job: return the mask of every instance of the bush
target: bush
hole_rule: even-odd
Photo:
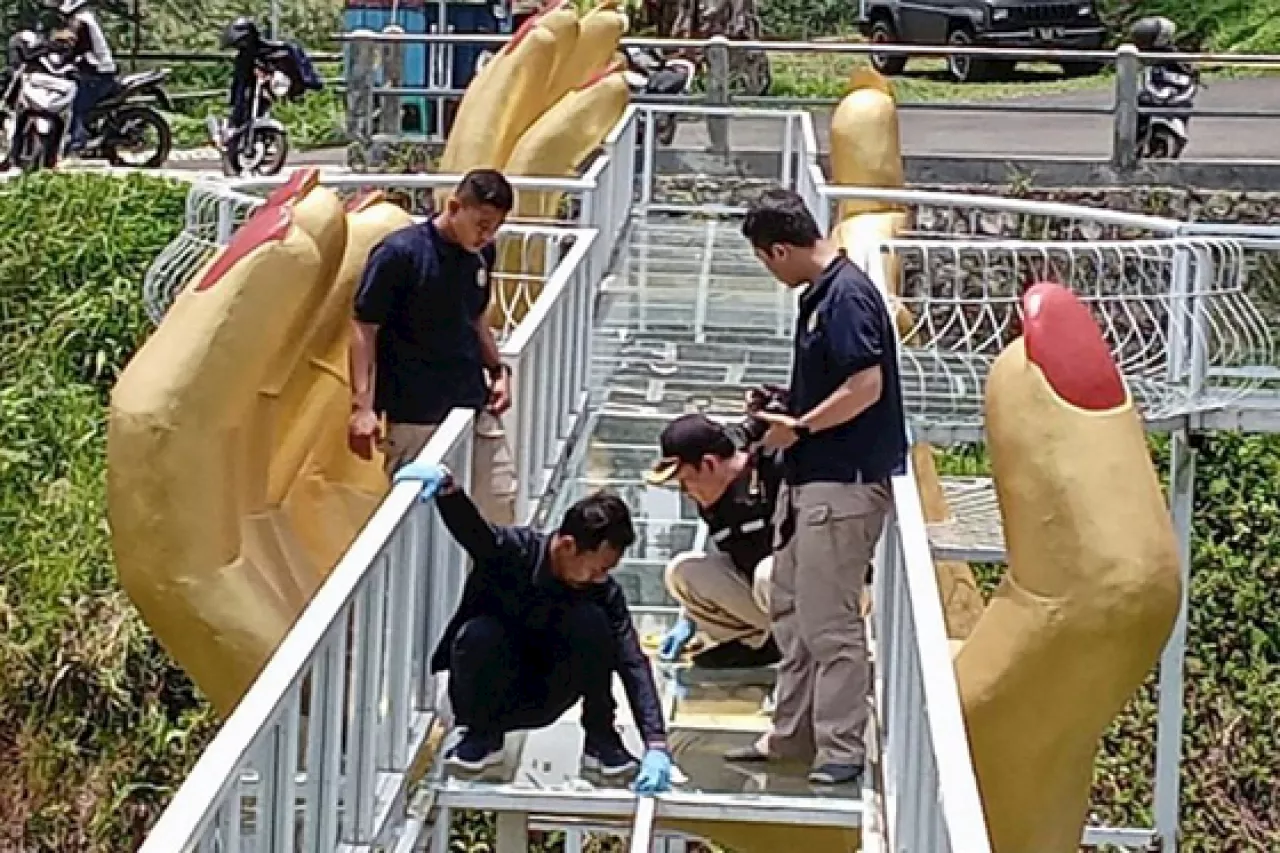
[[[110,386],[147,331],[140,286],[147,265],[181,227],[185,186],[155,179],[42,174],[0,186],[0,409],[0,753],[0,849],[30,851],[117,851],[140,839],[204,742],[213,719],[186,679],[151,636],[115,580],[105,519],[105,404]]]

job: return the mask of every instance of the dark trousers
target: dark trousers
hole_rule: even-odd
[[[89,134],[86,122],[89,114],[95,105],[113,91],[117,83],[115,74],[101,74],[94,72],[84,72],[78,81],[78,87],[72,109],[73,113],[70,140],[70,150],[77,151],[87,145]]]
[[[583,703],[582,725],[589,739],[615,737],[614,721],[616,706],[612,696],[612,673],[616,667],[614,643],[604,612],[592,604],[578,604],[566,610],[562,618],[549,620],[546,629],[532,630],[506,624],[491,616],[478,616],[465,623],[456,637],[451,652],[449,691],[457,722],[479,736],[496,736],[515,730],[540,728],[552,724],[581,698]]]

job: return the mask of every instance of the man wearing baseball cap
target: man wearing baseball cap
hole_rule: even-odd
[[[768,595],[773,533],[772,518],[782,473],[774,456],[748,446],[763,436],[768,424],[753,420],[741,427],[723,425],[700,414],[688,414],[673,420],[660,435],[661,458],[645,478],[652,485],[676,482],[696,504],[715,547],[710,553],[688,552],[677,555],[666,568],[665,581],[670,594],[681,603],[683,611],[677,623],[663,638],[658,657],[668,661],[678,658],[693,635],[700,629],[714,645],[694,656],[694,665],[711,669],[761,668],[778,662],[781,653],[770,634]]]

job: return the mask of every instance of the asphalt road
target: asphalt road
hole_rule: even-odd
[[[1112,143],[1111,115],[1059,113],[933,109],[926,107],[901,109],[900,124],[904,153],[911,155],[943,155],[972,154],[1024,156],[1109,157]],[[1280,159],[1280,141],[1276,141],[1279,119],[1232,119],[1202,117],[1193,119],[1190,128],[1191,141],[1183,157],[1199,159]],[[1273,78],[1214,81],[1203,87],[1196,104],[1197,109],[1280,112],[1280,81]],[[1014,98],[991,104],[1111,109],[1114,95],[1110,88]],[[730,147],[742,150],[774,149],[781,144],[782,122],[767,120],[735,120],[730,130]],[[682,124],[675,144],[679,147],[702,147],[708,142],[702,123]],[[813,111],[821,148],[827,150],[830,110]]]
[[[901,129],[904,152],[910,155],[989,155],[1103,158],[1110,156],[1112,128],[1110,115],[998,111],[963,111],[925,107],[901,110]],[[1183,157],[1196,159],[1255,160],[1280,159],[1279,118],[1235,119],[1202,117],[1192,120],[1190,145]],[[1196,107],[1213,110],[1280,112],[1280,82],[1272,77],[1214,81],[1202,88]],[[734,119],[730,129],[730,146],[736,150],[781,150],[783,122],[771,119]],[[1066,108],[1111,108],[1113,93],[1109,88],[1057,94],[1019,97],[996,103]],[[701,149],[709,144],[704,121],[681,122],[674,148]],[[290,165],[343,165],[345,156],[341,148],[299,153],[290,157]],[[831,110],[813,111],[820,146],[826,150]],[[182,170],[206,170],[217,166],[216,159],[189,159],[172,165]]]

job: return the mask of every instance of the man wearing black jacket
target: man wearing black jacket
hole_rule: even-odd
[[[713,551],[679,553],[666,568],[665,579],[670,594],[682,604],[682,615],[664,638],[658,655],[664,660],[675,660],[696,631],[702,630],[714,645],[693,657],[694,665],[709,669],[761,668],[778,662],[781,654],[771,634],[768,591],[772,569],[773,517],[783,474],[778,456],[754,445],[764,436],[769,424],[753,418],[741,425],[725,426],[701,414],[687,414],[673,420],[660,435],[661,460],[644,477],[652,485],[674,482],[693,500],[707,529]]]
[[[614,724],[613,672],[619,673],[647,748],[635,786],[640,793],[656,793],[669,787],[671,766],[662,711],[649,663],[643,653],[621,588],[609,574],[636,539],[628,507],[617,495],[596,492],[570,507],[556,532],[544,533],[525,526],[491,526],[444,466],[414,463],[401,469],[394,479],[423,481],[423,499],[433,496],[445,525],[474,561],[460,603],[432,658],[432,672],[450,671],[449,692],[457,721],[467,732],[447,758],[453,765],[472,772],[500,762],[505,732],[549,726],[581,699],[585,738],[583,766],[610,778],[633,770],[638,762],[625,748]]]

